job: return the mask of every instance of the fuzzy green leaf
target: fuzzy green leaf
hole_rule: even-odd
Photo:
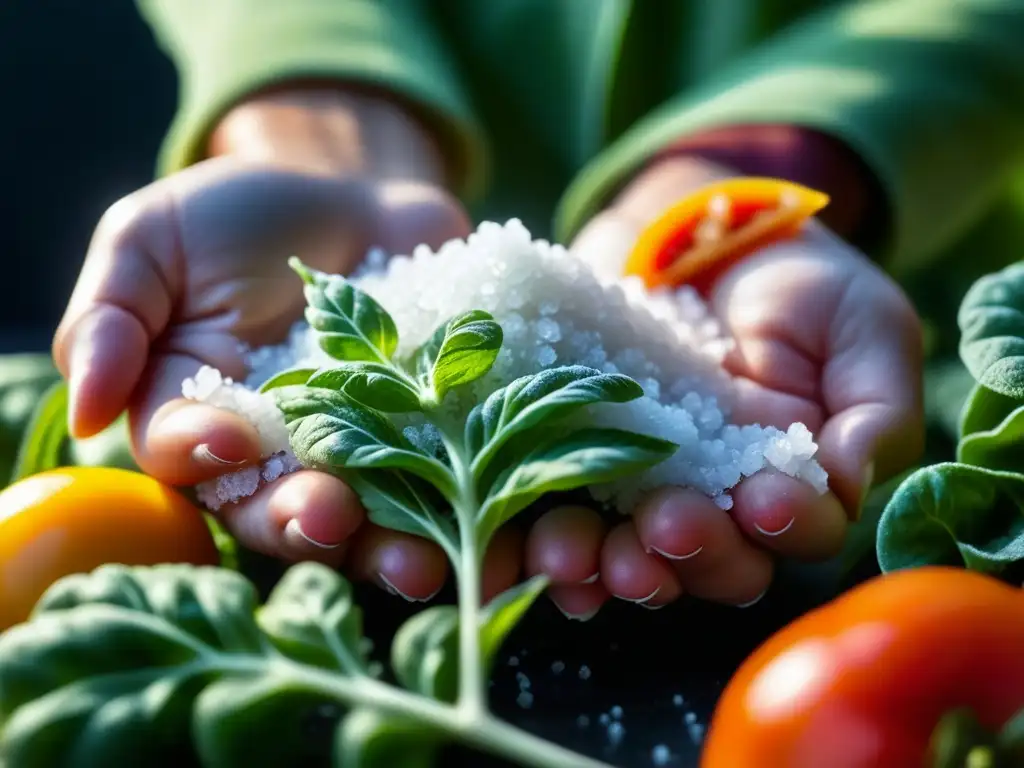
[[[307,386],[334,390],[342,393],[361,405],[385,413],[406,413],[420,410],[419,393],[396,369],[379,363],[359,362],[348,362],[341,365],[317,371],[304,382]]]
[[[567,491],[589,485],[608,482],[655,465],[672,455],[678,449],[675,444],[647,436],[615,429],[584,429],[542,445],[526,455],[520,464],[512,467],[499,477],[479,513],[478,536],[485,543],[497,529],[520,511],[548,492]]]
[[[414,356],[415,369],[424,386],[431,389],[435,400],[439,403],[451,389],[474,381],[485,375],[492,367],[501,347],[503,339],[502,329],[489,313],[479,310],[473,310],[453,318],[437,329],[431,338],[418,349]]]
[[[326,274],[309,268],[296,258],[291,258],[289,264],[305,282],[304,292],[307,303],[305,314],[307,322],[318,334],[320,347],[329,355],[338,360],[388,362],[397,347],[399,339],[397,328],[391,316],[371,297],[340,276]]]
[[[411,720],[387,716],[370,709],[362,708],[353,711],[339,724],[334,752],[334,765],[340,768],[430,768],[434,765],[439,742],[438,734],[422,724]]]
[[[882,515],[878,530],[877,551],[879,563],[884,571],[929,565],[953,565],[997,575],[1018,567],[1024,560],[1024,475],[955,463],[942,463],[920,469],[907,478],[894,493]]]
[[[238,729],[245,727],[252,754],[282,754],[288,743],[295,754],[302,754],[299,714],[319,701],[291,670],[316,671],[300,663],[316,636],[325,638],[338,627],[345,627],[325,650],[331,659],[339,659],[337,648],[353,639],[346,611],[341,577],[325,566],[309,563],[295,566],[269,600],[258,623],[256,590],[242,575],[224,569],[171,565],[140,568],[111,565],[57,582],[41,599],[31,620],[0,635],[0,751],[9,765],[27,768],[58,766],[129,765],[171,766],[196,763],[189,734],[194,734],[207,765],[222,764],[221,758],[238,754]],[[354,683],[336,660],[333,668],[318,672],[339,686]],[[308,587],[314,596],[301,601],[294,593]],[[346,653],[358,659],[361,650],[350,647]],[[265,634],[261,622],[275,634]]]
[[[959,462],[989,469],[1011,472],[1020,472],[1024,467],[1024,406],[1020,406],[1005,416],[1002,421],[989,429],[975,431],[962,439],[957,446],[957,458]]]
[[[421,453],[405,439],[384,415],[358,404],[340,392],[308,387],[290,387],[274,390],[277,403],[285,418],[293,451],[304,466],[329,471],[371,469],[402,469],[423,478],[450,498],[456,493],[455,482],[449,469],[434,458]]]
[[[371,675],[377,672],[368,662],[363,644],[362,612],[354,602],[351,585],[328,568],[290,568],[276,586],[267,602],[256,614],[259,626],[281,652],[294,659],[321,667],[336,669],[349,675]]]
[[[430,607],[420,611],[404,622],[395,635],[392,643],[391,654],[392,668],[399,682],[407,689],[438,700],[453,703],[456,699],[458,691],[458,636],[459,616],[457,608],[448,605]]]
[[[960,414],[958,433],[962,439],[975,433],[988,431],[997,427],[1019,406],[1023,404],[1020,400],[1002,395],[977,383],[969,393]]]
[[[305,385],[310,378],[318,369],[305,367],[299,367],[286,370],[272,376],[260,386],[259,392],[264,393],[268,392],[274,389],[290,386]]]
[[[514,436],[543,423],[548,424],[582,407],[598,403],[624,403],[643,396],[643,391],[640,385],[627,376],[605,373],[582,366],[565,366],[522,377],[491,394],[484,402],[473,409],[467,421],[465,435],[467,447],[474,456],[474,472],[479,476],[486,470],[487,464],[507,441]]]
[[[68,384],[62,379],[50,386],[42,396],[25,431],[10,481],[14,482],[34,474],[56,468],[62,464],[63,449],[68,437]]]
[[[377,525],[430,539],[440,544],[450,553],[457,551],[458,536],[451,519],[438,502],[436,490],[417,477],[408,473],[394,470],[363,470],[344,474],[344,479],[359,497],[371,520]]]
[[[961,332],[960,355],[970,372],[980,384],[1000,394],[1017,399],[1024,399],[1024,264],[1017,263],[980,279],[968,291],[961,305],[958,321]]]
[[[448,702],[455,702],[458,689],[459,614],[455,606],[435,606],[419,612],[405,622],[396,634],[392,647],[392,666],[400,682],[410,690]],[[550,582],[545,576],[537,576],[510,589],[497,596],[480,611],[480,647],[483,667],[486,673],[492,668],[496,655],[509,635]]]
[[[319,764],[331,748],[331,733],[316,739],[310,725],[316,722],[321,711],[330,709],[336,704],[331,699],[295,686],[284,676],[267,676],[253,679],[235,679],[226,677],[210,684],[196,697],[192,720],[192,734],[195,750],[204,766],[241,766],[257,768],[278,768],[285,765]],[[260,726],[271,729],[273,735],[261,737],[253,731]]]

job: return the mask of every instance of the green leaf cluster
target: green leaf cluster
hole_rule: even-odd
[[[439,746],[455,741],[527,766],[588,768],[600,764],[503,723],[491,714],[486,702],[487,676],[500,645],[546,587],[545,578],[534,578],[481,605],[482,557],[495,531],[544,494],[612,480],[653,466],[676,451],[671,443],[627,431],[568,426],[567,417],[590,405],[625,403],[643,395],[641,387],[629,378],[574,365],[525,376],[490,394],[458,424],[443,405],[450,393],[484,377],[495,363],[503,341],[500,325],[487,312],[470,311],[443,323],[416,351],[401,357],[397,324],[375,300],[341,277],[316,272],[294,259],[291,263],[305,284],[306,318],[332,363],[328,368],[287,370],[264,384],[284,415],[293,449],[304,465],[339,475],[355,490],[375,524],[432,539],[448,554],[458,585],[458,604],[427,607],[398,630],[391,649],[391,668],[401,687],[381,682],[380,667],[368,657],[359,610],[347,581],[324,566],[306,563],[291,568],[262,607],[251,582],[231,570],[177,566],[130,568],[112,565],[58,582],[43,597],[30,621],[0,636],[0,749],[6,768],[135,764],[221,767],[299,764],[318,746],[345,768],[421,768],[432,765]],[[422,450],[397,426],[396,413],[436,429],[445,447],[438,457]],[[326,712],[331,728],[327,746],[311,744],[307,724]]]
[[[1017,582],[1024,578],[1024,262],[979,279],[965,295],[957,320],[961,331],[960,358],[975,382],[960,415],[956,461],[926,466],[914,472],[900,484],[880,517],[876,553],[883,571],[934,564],[961,566]]]

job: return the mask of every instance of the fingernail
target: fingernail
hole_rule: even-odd
[[[652,592],[648,596],[636,599],[618,596],[622,600],[640,605],[644,605],[654,598],[660,592],[662,587],[660,585]]]
[[[767,589],[761,593],[753,599],[749,601],[744,603],[738,604],[735,607],[743,609],[744,608],[748,608],[760,602],[764,598],[768,591]]]
[[[654,611],[659,610],[667,606],[669,604],[667,603],[652,604],[646,603],[639,603],[640,607],[647,610]]]
[[[591,620],[600,611],[600,606],[588,612],[578,614],[567,611],[555,601],[553,599],[552,602],[567,619],[574,621],[585,622]]]
[[[293,537],[297,536],[306,542],[322,549],[329,550],[336,549],[341,543],[327,544],[316,540],[307,535],[303,530],[297,518],[292,518],[286,525],[284,529],[284,533],[286,537]]]
[[[593,575],[579,582],[581,584],[592,584],[597,582],[600,576],[600,572],[595,572]]]
[[[236,461],[232,461],[221,458],[212,452],[208,444],[204,443],[194,447],[192,454],[193,459],[199,462],[210,463],[223,466],[240,466],[246,463],[246,460]]]
[[[400,597],[408,602],[415,603],[424,603],[430,601],[440,592],[440,588],[427,596],[420,598],[411,596],[401,591],[382,573],[378,573],[377,576],[384,589],[390,594]]]
[[[795,524],[795,518],[791,518],[787,524],[777,531],[769,531],[763,528],[756,523],[754,523],[754,527],[762,534],[769,537],[775,537],[781,535],[790,529]]]
[[[649,553],[653,552],[667,559],[677,561],[686,560],[696,556],[702,552],[704,546],[702,545],[690,553],[683,555],[676,555],[666,552],[655,546],[651,545],[647,550]]]

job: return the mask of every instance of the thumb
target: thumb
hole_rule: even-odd
[[[435,250],[449,240],[467,237],[471,231],[470,218],[459,201],[448,192],[436,186],[417,182],[395,181],[381,184],[377,189],[376,214],[372,243],[390,254],[409,254],[417,246],[423,244]]]

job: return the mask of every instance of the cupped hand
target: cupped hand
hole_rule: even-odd
[[[468,233],[468,222],[460,206],[441,189],[421,183],[373,182],[356,176],[322,175],[254,164],[227,157],[210,160],[158,181],[116,203],[101,220],[53,346],[55,360],[70,384],[70,428],[78,438],[95,434],[128,408],[134,453],[141,469],[172,485],[193,485],[260,459],[259,442],[253,427],[236,415],[180,397],[182,381],[207,364],[229,376],[244,377],[245,367],[238,341],[258,345],[281,341],[304,308],[301,281],[287,268],[287,257],[295,253],[315,268],[332,273],[347,273],[372,246],[403,253],[423,242],[434,246]],[[264,488],[246,500],[218,511],[226,524],[245,546],[285,560],[315,559],[347,567],[356,575],[417,598],[427,597],[444,583],[446,563],[439,549],[426,541],[366,524],[358,499],[340,480],[323,473],[302,470]],[[496,560],[496,578],[515,580],[505,574],[519,563],[515,540],[510,540],[510,556]]]
[[[719,277],[707,298],[711,308],[737,342],[725,365],[737,377],[738,391],[732,421],[786,427],[799,420],[813,432],[819,447],[817,458],[829,474],[829,492],[820,496],[809,484],[769,470],[745,479],[733,491],[734,507],[726,513],[696,491],[666,487],[646,500],[631,518],[609,529],[594,511],[582,508],[559,509],[538,522],[527,542],[527,572],[548,574],[554,583],[550,593],[566,615],[589,618],[612,596],[653,608],[665,606],[684,594],[737,606],[751,605],[762,597],[771,583],[776,556],[812,561],[833,557],[843,545],[848,519],[855,518],[871,482],[884,480],[912,464],[923,448],[923,424],[921,383],[922,345],[919,319],[901,289],[872,262],[814,221],[799,237],[763,248]],[[596,217],[578,236],[577,248],[633,242],[647,222],[687,193],[692,174],[686,167],[667,164],[636,184],[617,205]]]

